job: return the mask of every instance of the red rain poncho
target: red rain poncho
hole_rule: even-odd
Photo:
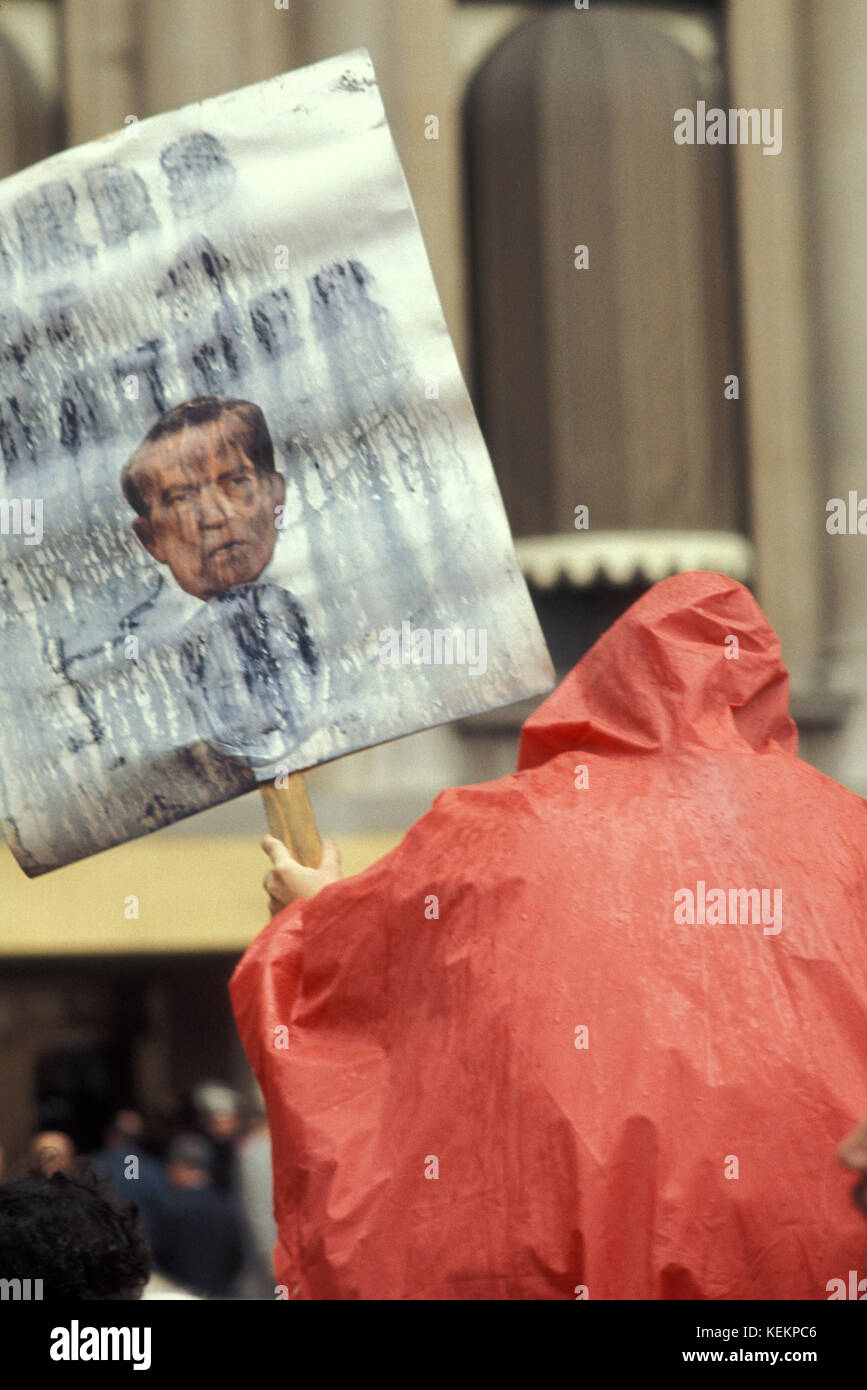
[[[828,1298],[828,1282],[864,1270],[867,1230],[851,1199],[852,1178],[836,1163],[835,1147],[867,1110],[867,803],[799,760],[778,639],[747,589],[719,575],[700,573],[669,578],[646,594],[604,635],[523,727],[518,773],[492,783],[446,790],[392,852],[365,871],[279,913],[247,951],[232,980],[232,998],[243,1041],[266,1098],[274,1151],[278,1279],[293,1297],[327,1299]]]

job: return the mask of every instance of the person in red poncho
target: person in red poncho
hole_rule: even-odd
[[[863,1225],[835,1149],[862,1116],[867,1080],[867,803],[799,760],[779,642],[748,590],[721,575],[694,572],[658,583],[614,624],[523,726],[517,773],[489,784],[445,790],[390,854],[356,877],[337,882],[333,847],[322,871],[302,870],[286,856],[268,878],[272,899],[307,894],[279,911],[242,958],[230,986],[239,1030],[267,1102],[274,1152],[277,1278],[289,1297],[329,1299],[826,1299],[833,1282],[864,1263]]]

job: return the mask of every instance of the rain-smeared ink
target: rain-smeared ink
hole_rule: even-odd
[[[517,569],[491,471],[450,347],[367,55],[359,52],[142,124],[133,142],[118,135],[92,152],[70,151],[0,184],[0,495],[42,499],[44,536],[38,546],[0,535],[0,816],[22,868],[38,874],[219,803],[257,785],[245,740],[252,729],[270,756],[283,738],[287,767],[302,767],[544,688],[548,674],[537,626]],[[252,401],[264,414],[285,492],[273,509],[274,553],[263,573],[204,602],[183,589],[133,533],[135,515],[120,488],[121,469],[155,424],[176,406],[202,396]],[[415,626],[490,626],[488,674],[476,685],[458,670],[421,665],[397,672],[378,658],[378,633],[407,619]],[[234,711],[244,705],[252,722],[239,742]],[[424,382],[437,373],[441,399],[427,399]],[[309,149],[318,151],[312,184]]]

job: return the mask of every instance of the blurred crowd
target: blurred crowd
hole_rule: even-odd
[[[125,1213],[133,1202],[141,1227],[141,1249],[149,1251],[146,1298],[274,1299],[275,1293],[272,1257],[276,1231],[272,1213],[272,1177],[270,1138],[264,1112],[247,1104],[236,1090],[219,1081],[207,1080],[195,1086],[181,1111],[169,1120],[150,1124],[135,1109],[121,1109],[110,1119],[98,1151],[80,1155],[71,1136],[60,1130],[45,1130],[32,1136],[27,1153],[12,1171],[0,1148],[0,1207],[3,1191],[8,1195],[4,1211],[13,1210],[12,1189],[28,1194],[28,1210],[32,1209],[33,1194],[52,1189],[45,1179],[63,1175],[52,1188],[99,1195]]]

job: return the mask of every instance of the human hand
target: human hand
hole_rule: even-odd
[[[339,849],[333,840],[326,838],[322,845],[322,859],[318,868],[306,867],[294,859],[282,842],[269,833],[262,839],[261,846],[271,861],[272,867],[263,877],[263,886],[269,898],[269,907],[272,915],[299,898],[309,898],[325,887],[341,878],[341,858]]]

